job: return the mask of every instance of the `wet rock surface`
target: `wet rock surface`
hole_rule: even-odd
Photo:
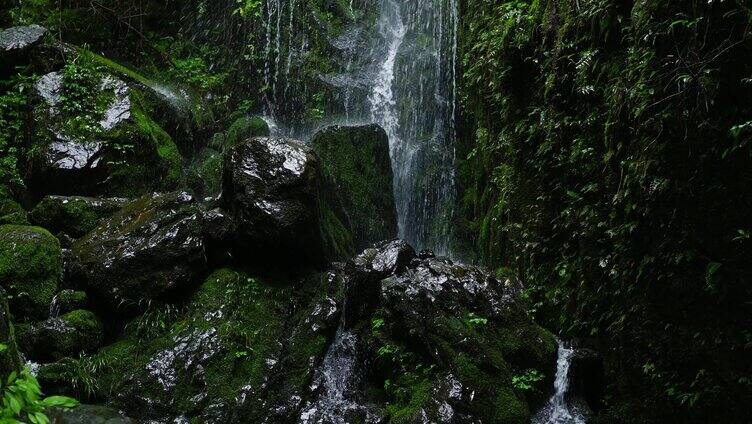
[[[232,148],[224,155],[223,202],[226,209],[232,213],[237,224],[240,244],[255,246],[258,254],[268,259],[280,258],[279,254],[291,250],[299,252],[296,259],[305,262],[318,262],[321,256],[317,198],[318,188],[317,183],[318,163],[311,148],[300,141],[274,137],[248,139]]]
[[[178,176],[182,159],[171,138],[146,114],[143,102],[134,103],[134,98],[140,98],[140,92],[122,80],[102,71],[94,71],[87,84],[96,105],[72,106],[66,100],[66,87],[64,71],[54,71],[40,77],[35,83],[32,98],[34,129],[32,142],[39,153],[31,156],[31,172],[27,179],[33,193],[42,196],[47,194],[62,195],[140,195],[149,189],[171,188]]]
[[[132,202],[85,237],[75,242],[72,248],[71,273],[94,297],[95,301],[104,303],[112,307],[127,307],[158,299],[172,291],[185,288],[200,277],[206,266],[206,258],[201,206],[193,197],[183,192],[147,195]]]
[[[512,376],[532,367],[550,375],[540,386],[541,391],[553,377],[556,347],[552,336],[532,322],[525,312],[516,285],[498,280],[479,268],[456,264],[425,252],[418,257],[410,246],[400,241],[393,241],[365,251],[344,269],[346,286],[344,330],[340,330],[316,374],[313,397],[302,410],[300,420],[307,423],[386,422],[428,423],[529,422],[531,407],[542,400],[512,387]]]
[[[537,399],[512,387],[511,377],[533,367],[552,377],[556,346],[551,335],[535,325],[524,313],[515,285],[497,280],[481,269],[452,263],[427,252],[417,253],[403,241],[396,240],[368,249],[348,263],[333,263],[330,272],[291,276],[273,275],[263,276],[239,269],[219,269],[194,288],[186,301],[164,298],[125,326],[117,340],[93,353],[92,361],[106,363],[96,374],[96,397],[140,421],[171,422],[347,423],[428,422],[464,423],[485,422],[524,422]],[[142,205],[128,213],[130,205],[109,220],[120,223],[108,230],[106,224],[74,244],[74,258],[90,242],[98,260],[83,263],[93,271],[85,280],[90,289],[101,283],[106,291],[90,290],[90,295],[102,298],[113,292],[165,293],[156,276],[182,275],[181,266],[193,258],[194,248],[181,237],[163,239],[169,228],[180,228],[194,202],[171,195],[141,199]],[[65,377],[73,364],[62,361],[42,367],[40,378],[50,387],[66,394]],[[110,257],[96,246],[119,246],[106,240],[116,240],[139,249],[110,249],[121,253]],[[176,256],[164,256],[163,241]],[[107,286],[114,279],[130,286]]]
[[[43,362],[58,360],[67,357],[77,357],[82,353],[96,351],[101,345],[103,338],[103,324],[92,312],[83,310],[75,310],[55,318],[50,318],[42,322],[19,326],[18,331],[20,349],[28,359]]]

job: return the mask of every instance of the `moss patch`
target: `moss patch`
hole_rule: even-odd
[[[62,265],[60,242],[47,231],[38,227],[11,225],[0,226],[0,285],[6,289],[11,299],[11,311],[19,321],[34,318],[40,319],[46,317],[50,303],[56,291]]]

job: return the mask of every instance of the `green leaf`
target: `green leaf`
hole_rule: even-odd
[[[52,406],[59,407],[70,408],[78,406],[79,402],[75,399],[69,397],[63,396],[52,396],[45,398],[42,402],[43,405],[49,407],[54,407]]]

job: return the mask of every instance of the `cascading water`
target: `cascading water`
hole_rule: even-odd
[[[559,341],[558,351],[557,368],[554,385],[555,392],[547,404],[536,415],[533,420],[533,424],[586,424],[586,419],[580,410],[568,402],[567,397],[569,386],[569,371],[571,360],[575,350],[563,342]]]
[[[306,138],[318,126],[335,123],[348,124],[375,122],[381,125],[389,135],[394,177],[394,186],[400,236],[418,249],[432,249],[441,254],[449,254],[450,229],[456,199],[454,174],[458,12],[456,0],[384,0],[350,2],[350,13],[354,19],[328,42],[336,53],[328,59],[334,72],[316,76],[316,84],[325,84],[326,100],[326,118],[310,127],[301,130],[301,113],[294,108],[300,101],[294,97],[306,92],[305,86],[293,90],[292,81],[303,81],[305,76],[296,75],[295,54],[306,50],[307,37],[296,37],[294,23],[296,4],[294,0],[266,0],[265,80],[267,89],[267,114],[278,124],[278,134]],[[287,28],[279,22],[285,9],[290,13]],[[286,63],[282,67],[279,60],[286,52]]]
[[[300,415],[299,424],[348,424],[348,417],[359,416],[366,422],[374,422],[372,415],[368,408],[360,404],[355,400],[360,382],[359,376],[362,371],[357,369],[357,335],[340,328],[319,369],[314,384],[320,393],[318,398],[304,407]]]

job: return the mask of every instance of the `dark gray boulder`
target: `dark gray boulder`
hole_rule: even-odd
[[[30,171],[27,180],[31,193],[38,198],[48,194],[69,195],[135,197],[147,192],[175,189],[182,174],[182,158],[176,146],[168,134],[150,118],[142,103],[132,100],[134,88],[120,79],[100,71],[92,72],[86,83],[96,96],[92,103],[78,107],[85,109],[72,111],[64,106],[66,88],[62,72],[51,72],[39,78],[35,84],[32,99],[34,126],[32,140],[34,154],[30,156]]]
[[[394,241],[367,250],[345,269],[346,292],[345,303],[346,329],[360,340],[366,352],[358,355],[365,364],[369,387],[383,387],[383,392],[366,394],[363,388],[353,388],[347,399],[365,407],[371,402],[386,403],[387,420],[411,423],[438,422],[530,422],[531,412],[542,402],[555,373],[556,345],[554,337],[539,326],[528,316],[516,282],[500,280],[481,268],[454,263],[426,252],[419,256],[403,242]],[[531,392],[514,387],[513,376],[523,374],[531,368],[546,376]],[[354,306],[358,313],[350,311]]]
[[[70,272],[73,279],[83,285],[92,296],[92,301],[105,303],[112,307],[136,305],[158,299],[168,294],[185,288],[201,276],[207,265],[202,206],[191,196],[183,191],[174,193],[146,195],[134,201],[105,221],[95,230],[72,244]]]
[[[57,360],[67,357],[76,357],[82,353],[96,351],[101,345],[103,338],[103,325],[93,312],[82,310],[75,310],[56,318],[51,318],[39,323],[19,325],[18,330],[20,348],[27,358],[35,361],[46,362]]]
[[[297,262],[318,263],[323,257],[319,232],[318,207],[318,162],[310,146],[296,140],[274,137],[252,138],[233,147],[225,154],[222,203],[233,216],[237,225],[239,243],[249,249],[245,253],[251,253],[257,258],[276,260],[290,258]]]

